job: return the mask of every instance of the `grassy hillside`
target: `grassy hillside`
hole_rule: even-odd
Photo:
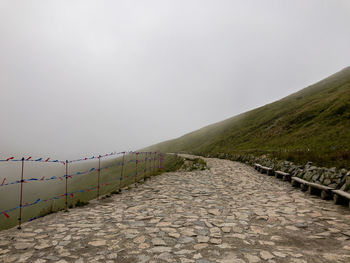
[[[296,93],[275,102],[203,128],[185,135],[179,138],[151,146],[147,149],[168,152],[190,152],[205,155],[213,155],[220,152],[229,153],[267,153],[275,155],[281,158],[292,160],[300,163],[310,159],[319,165],[328,166],[334,166],[350,168],[350,66],[333,75]]]

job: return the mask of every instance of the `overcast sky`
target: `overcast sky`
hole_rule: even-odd
[[[176,137],[207,125],[274,101],[322,79],[350,65],[350,1],[346,0],[270,0],[242,1],[226,0],[118,0],[58,0],[54,1],[42,0],[0,0],[0,114],[1,125],[0,149],[1,157],[14,154],[18,156],[29,154],[40,157],[73,158],[92,154],[135,149]]]

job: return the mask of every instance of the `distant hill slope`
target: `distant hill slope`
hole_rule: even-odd
[[[147,149],[168,152],[178,152],[182,151],[208,155],[212,155],[219,152],[231,153],[236,152],[287,152],[308,152],[322,154],[327,158],[335,160],[318,161],[331,166],[334,162],[342,167],[345,163],[337,163],[337,159],[343,159],[348,163],[350,144],[350,66],[333,75],[300,91],[275,102],[203,128],[185,135],[179,138],[154,145]]]

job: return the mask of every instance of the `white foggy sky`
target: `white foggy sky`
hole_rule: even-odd
[[[1,122],[0,143],[0,157],[14,154],[20,156],[29,154],[62,158],[75,158],[86,155],[125,150],[136,149],[179,136],[183,134],[284,97],[350,65],[350,1],[332,0],[258,0],[254,1],[212,0],[150,0],[144,1],[122,0],[118,1],[88,0],[21,0],[0,0],[0,118]]]

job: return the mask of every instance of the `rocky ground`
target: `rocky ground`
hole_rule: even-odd
[[[216,159],[206,159],[211,170],[169,173],[154,177],[143,184],[107,199],[92,203],[88,206],[71,210],[67,213],[60,212],[32,222],[24,224],[22,230],[12,229],[0,232],[0,262],[126,262],[134,263],[159,262],[204,263],[261,262],[350,262],[350,213],[347,207],[335,206],[329,201],[325,201],[292,188],[290,184],[258,173],[252,168],[240,163]]]

